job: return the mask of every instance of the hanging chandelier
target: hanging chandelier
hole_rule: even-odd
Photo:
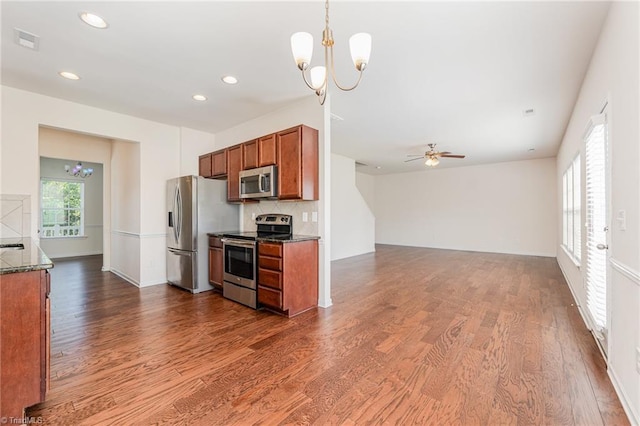
[[[329,1],[325,0],[325,27],[322,34],[322,43],[324,47],[325,65],[310,68],[308,78],[306,72],[310,64],[313,50],[313,36],[306,32],[296,32],[291,37],[291,48],[296,63],[302,74],[303,79],[306,85],[315,92],[319,99],[321,106],[325,101],[327,92],[328,74],[330,73],[334,83],[340,90],[350,91],[356,88],[362,79],[362,75],[368,63],[371,51],[371,35],[367,33],[356,33],[349,40],[351,56],[356,69],[359,73],[357,80],[352,87],[343,87],[338,83],[335,72],[333,51],[334,41],[332,31],[329,25]]]
[[[65,165],[65,170],[70,176],[85,178],[91,176],[93,173],[93,168],[84,168],[81,162],[78,162],[74,167],[68,166],[70,165]]]

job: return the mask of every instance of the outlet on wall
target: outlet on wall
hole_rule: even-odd
[[[312,211],[312,222],[317,222],[318,220],[318,214],[315,210],[313,213]]]
[[[302,221],[304,222],[308,222],[308,212],[303,212],[302,215]]]

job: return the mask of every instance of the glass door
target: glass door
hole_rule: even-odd
[[[609,190],[608,186],[609,174],[608,139],[606,107],[601,114],[592,118],[585,137],[586,147],[585,175],[586,179],[586,282],[587,307],[592,324],[594,334],[606,356],[607,350],[608,312],[608,256],[609,240],[608,236],[609,226]]]

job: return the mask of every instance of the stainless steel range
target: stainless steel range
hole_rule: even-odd
[[[277,239],[286,239],[292,236],[292,216],[281,214],[265,214],[256,216],[257,232],[228,233],[223,236],[224,265],[223,280],[223,297],[230,299],[255,309],[258,309],[257,298],[257,243],[260,238]]]

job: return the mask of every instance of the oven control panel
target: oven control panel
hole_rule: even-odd
[[[261,215],[258,215],[255,220],[255,224],[290,224],[292,221],[292,216],[283,214],[265,214]]]

